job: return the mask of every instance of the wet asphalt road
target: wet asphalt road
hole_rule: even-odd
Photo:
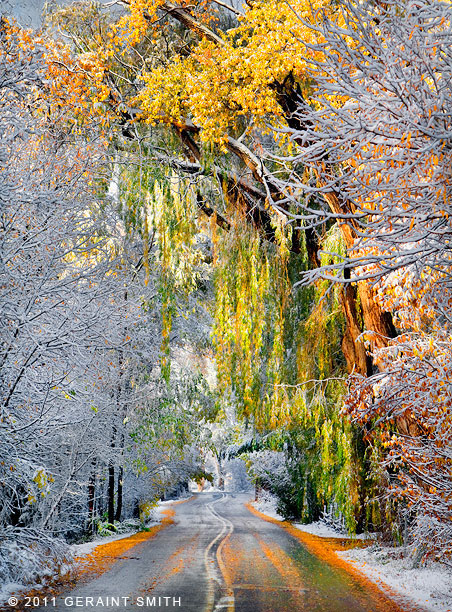
[[[244,505],[250,496],[218,493],[202,493],[186,503],[175,506],[176,514],[173,524],[159,532],[154,538],[139,544],[125,553],[106,573],[59,596],[56,607],[49,608],[60,612],[96,610],[121,612],[126,610],[135,612],[161,610],[185,612],[398,612],[408,609],[394,605],[382,595],[377,596],[343,570],[331,567],[313,555],[296,539],[276,524],[269,523],[250,513]]]

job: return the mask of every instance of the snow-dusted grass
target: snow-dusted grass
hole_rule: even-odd
[[[348,534],[340,531],[328,525],[322,521],[318,521],[308,524],[294,523],[294,526],[301,531],[320,537],[329,538],[338,538],[344,539],[344,537],[348,537]]]
[[[322,520],[317,521],[309,524],[294,523],[294,526],[301,531],[320,537],[332,539],[342,539],[351,537],[345,530],[342,530],[328,524]],[[372,540],[373,536],[366,534],[355,534],[352,539],[365,540]]]
[[[452,569],[442,564],[432,562],[424,567],[414,568],[412,558],[402,556],[402,549],[385,547],[375,544],[362,548],[355,548],[348,550],[334,551],[338,555],[352,565],[370,580],[375,583],[384,591],[391,590],[425,609],[434,612],[452,612]],[[335,538],[343,540],[347,535],[322,521],[318,521],[307,525],[294,523],[299,530],[322,538]],[[260,512],[274,519],[283,520],[281,516],[276,512],[276,498],[266,492],[260,500],[251,504]],[[367,539],[365,535],[356,538]]]
[[[436,612],[452,612],[452,570],[441,563],[431,563],[425,567],[413,568],[413,560],[409,557],[402,558],[400,549],[384,547],[373,545],[365,548],[340,551],[336,553],[344,559],[353,564],[358,570],[384,589],[387,586],[404,596],[409,598],[426,609]]]
[[[334,538],[343,539],[349,537],[346,531],[339,529],[328,524],[324,521],[320,520],[309,524],[293,523],[293,525],[301,531],[324,538]],[[277,498],[269,492],[263,491],[257,501],[252,502],[252,506],[262,513],[277,520],[283,521],[285,520],[277,511]],[[358,539],[367,539],[366,534],[354,536]]]
[[[328,525],[323,521],[318,521],[313,523],[308,524],[292,523],[300,530],[320,537],[331,538],[341,538],[348,537],[346,533]],[[282,521],[286,520],[277,512],[277,498],[268,491],[262,491],[257,501],[252,502],[252,506],[262,513],[274,519]]]

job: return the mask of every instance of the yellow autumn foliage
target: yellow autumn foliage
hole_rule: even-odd
[[[176,56],[168,66],[151,70],[144,75],[144,88],[135,101],[140,104],[144,118],[150,123],[161,121],[180,121],[187,117],[202,129],[201,136],[204,141],[221,141],[227,131],[237,129],[242,118],[251,119],[259,123],[271,116],[279,117],[281,113],[274,85],[282,82],[289,74],[301,84],[307,74],[307,62],[314,52],[310,46],[319,42],[317,33],[306,25],[316,19],[318,10],[327,10],[330,3],[326,0],[316,0],[311,3],[299,0],[289,4],[274,0],[261,0],[253,3],[240,20],[238,26],[220,35],[222,43],[204,36],[190,54]],[[131,13],[129,24],[137,36],[145,22],[149,27],[149,19],[143,19],[143,11],[153,9],[165,3],[132,0],[130,4]]]

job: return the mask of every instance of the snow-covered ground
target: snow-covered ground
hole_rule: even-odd
[[[344,551],[336,551],[337,555],[351,564],[364,575],[383,589],[387,587],[426,609],[435,612],[452,612],[452,569],[442,564],[433,562],[424,567],[413,568],[413,560],[409,557],[402,557],[400,549],[379,546],[375,543],[364,548],[356,548]],[[300,530],[316,536],[327,538],[344,538],[344,534],[321,521],[317,521],[308,525],[294,524]],[[266,494],[264,498],[252,504],[258,511],[274,519],[283,520],[276,510],[276,500],[270,495]],[[365,536],[356,536],[365,540]]]
[[[11,582],[0,584],[0,610],[3,603],[7,601],[10,596],[20,597],[21,594],[28,593],[32,591],[38,591],[44,588],[44,585],[50,584],[59,577],[50,573],[45,568],[40,576],[36,575],[37,583],[13,583]],[[138,530],[132,530],[110,536],[98,536],[88,542],[69,546],[69,559],[81,559],[89,555],[98,547],[130,536]],[[73,565],[62,565],[60,571],[61,575],[72,571]],[[159,521],[150,523],[149,526],[158,524]]]
[[[452,569],[442,564],[433,562],[425,567],[413,568],[413,562],[410,557],[400,558],[400,554],[397,549],[373,545],[365,548],[340,551],[336,553],[344,559],[351,563],[361,572],[378,585],[384,587],[386,585],[403,596],[408,597],[424,608],[436,612],[452,612]]]
[[[334,538],[343,539],[348,537],[347,532],[339,530],[329,525],[324,521],[317,521],[309,524],[293,523],[293,525],[301,531],[317,536],[327,538]],[[251,503],[257,510],[273,519],[284,521],[284,518],[276,511],[276,498],[266,491],[258,500]],[[365,534],[355,535],[356,539],[365,540],[370,538]]]

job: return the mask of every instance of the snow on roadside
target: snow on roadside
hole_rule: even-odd
[[[309,524],[294,523],[294,526],[301,531],[320,537],[329,538],[338,538],[344,539],[344,537],[348,537],[347,533],[341,532],[334,528],[321,521],[317,521]]]
[[[160,513],[161,513],[169,506],[180,503],[184,501],[187,501],[193,497],[192,493],[189,494],[184,496],[181,496],[174,499],[170,499],[162,501],[159,501],[158,504],[155,509],[155,512]]]
[[[282,521],[285,519],[277,512],[277,498],[267,491],[263,491],[257,500],[250,503],[255,509],[271,518]]]
[[[113,542],[124,538],[128,538],[139,530],[139,528],[110,536],[98,536],[91,541],[80,544],[74,544],[70,546],[70,550],[75,559],[89,555],[93,550],[99,546]],[[154,521],[146,524],[146,527],[151,527],[158,524],[161,521]]]
[[[26,587],[20,583],[13,583],[9,582],[0,586],[0,610],[2,605],[7,602],[8,599],[12,596],[16,596],[21,593],[30,588],[31,587]],[[32,587],[34,590],[36,587]]]
[[[76,559],[80,562],[94,551],[97,547],[105,545],[121,539],[128,538],[139,530],[139,522],[137,522],[136,530],[132,528],[119,534],[108,536],[98,536],[91,541],[80,544],[73,544],[69,546],[68,563],[59,567],[60,576],[70,572],[74,569],[73,561]],[[19,597],[24,594],[34,591],[38,592],[46,587],[50,583],[57,580],[59,576],[48,572],[44,574],[44,567],[40,576],[35,574],[35,582],[11,583],[0,584],[0,610],[3,603],[7,601],[12,596]],[[160,517],[152,522],[147,523],[147,527],[158,525],[161,521]]]
[[[397,549],[375,545],[364,548],[358,548],[345,551],[339,551],[335,553],[353,565],[358,570],[375,583],[383,588],[387,585],[394,591],[413,600],[424,608],[433,612],[452,612],[452,570],[440,563],[431,563],[425,567],[413,568],[413,562],[409,557],[397,558]]]
[[[73,556],[77,558],[87,556],[96,548],[101,545],[107,544],[121,539],[129,537],[140,530],[140,524],[138,520],[136,522],[136,528],[132,528],[133,523],[130,520],[131,529],[109,536],[97,536],[94,540],[80,544],[74,544],[70,546],[70,550]],[[153,510],[151,520],[146,521],[146,527],[149,528],[160,524],[166,509],[176,502],[183,501],[191,496],[169,500],[159,501],[157,505]]]
[[[339,539],[350,538],[347,532],[339,530],[329,525],[323,521],[321,520],[308,524],[294,523],[294,526],[301,531],[317,536],[331,539],[332,538]],[[355,534],[352,539],[363,540],[371,540],[372,536],[365,534]]]
[[[331,538],[341,538],[348,537],[346,533],[339,531],[322,521],[318,521],[309,524],[293,523],[294,526],[300,530],[320,537]],[[286,520],[277,512],[277,498],[268,492],[263,492],[257,501],[252,502],[251,504],[255,509],[271,518],[282,521]],[[355,536],[360,539],[364,539],[367,537],[363,535],[364,536]]]

